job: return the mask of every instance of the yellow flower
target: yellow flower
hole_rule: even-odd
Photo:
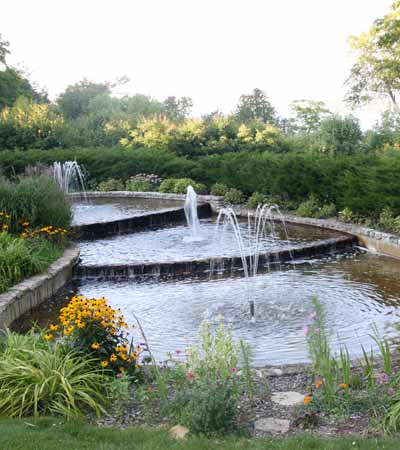
[[[96,342],[92,344],[91,343],[91,348],[95,350],[98,350],[100,348],[100,344]]]
[[[51,324],[49,328],[50,328],[51,331],[57,331],[59,327],[58,325]]]
[[[48,341],[52,339],[53,339],[53,335],[50,333],[48,333],[44,335],[44,339]]]
[[[304,398],[303,403],[306,405],[310,403],[311,401],[311,397],[308,395],[307,394]]]
[[[104,361],[106,360],[102,361],[101,360],[101,365],[103,368],[107,367],[109,363],[107,362],[109,361]]]
[[[138,369],[140,368],[140,365],[139,364],[135,364],[135,368]]]
[[[115,362],[117,360],[117,356],[114,354],[113,353],[110,357],[110,361],[113,362]]]

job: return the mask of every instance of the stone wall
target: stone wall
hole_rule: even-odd
[[[29,278],[14,286],[4,293],[0,295],[0,330],[11,326],[12,322],[22,315],[53,296],[66,282],[72,278],[74,268],[78,262],[79,258],[79,248],[76,246],[71,246],[64,251],[63,255],[50,266],[46,273],[37,275]]]

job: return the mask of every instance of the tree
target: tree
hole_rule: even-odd
[[[24,97],[28,99],[33,100],[39,103],[48,103],[47,93],[44,91],[40,92],[29,81],[22,72],[8,66],[5,71],[0,71],[0,110],[7,106],[13,106],[16,101],[19,97]]]
[[[320,151],[332,156],[347,155],[352,155],[359,152],[361,142],[363,135],[358,120],[352,116],[342,117],[334,115],[322,121],[319,134],[320,136]]]
[[[391,12],[386,15],[382,18],[375,21],[370,29],[357,37],[353,36],[349,38],[349,43],[357,55],[357,62],[352,66],[349,78],[346,82],[349,88],[345,99],[352,105],[356,106],[364,104],[376,97],[388,97],[391,101],[395,109],[398,110],[397,95],[400,88],[400,1],[397,1],[392,5]]]
[[[295,131],[299,131],[308,133],[317,131],[319,128],[323,119],[331,113],[326,107],[325,103],[321,101],[307,100],[296,100],[291,103],[290,107],[296,116],[291,120],[291,128]]]
[[[168,119],[172,121],[177,122],[184,120],[190,113],[193,106],[193,103],[190,97],[184,97],[178,98],[174,96],[169,96],[163,103],[165,114]]]
[[[3,41],[2,35],[0,32],[0,63],[6,65],[6,55],[10,53],[8,49],[9,45],[9,42],[4,40]]]
[[[235,113],[240,123],[247,123],[255,121],[259,121],[265,123],[276,124],[276,114],[275,110],[269,101],[265,93],[261,90],[256,88],[250,95],[241,95]]]
[[[59,96],[57,100],[57,103],[64,116],[69,119],[76,119],[80,116],[89,114],[91,102],[97,97],[109,97],[111,93],[111,88],[109,83],[94,83],[84,79],[83,81],[67,87],[66,91]]]

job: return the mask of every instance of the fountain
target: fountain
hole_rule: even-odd
[[[246,244],[236,215],[232,207],[224,208],[219,212],[215,234],[215,242],[221,241],[227,228],[231,227],[235,237],[242,263],[247,289],[247,296],[250,312],[251,322],[255,323],[255,308],[254,299],[255,279],[258,270],[260,254],[263,248],[263,240],[265,236],[276,237],[275,223],[273,215],[274,211],[278,216],[282,224],[286,240],[288,240],[287,228],[283,217],[277,205],[259,204],[253,217],[248,213]],[[212,274],[214,269],[214,262],[211,261],[210,273]]]
[[[84,196],[85,194],[85,183],[84,176],[79,165],[76,161],[66,161],[62,163],[57,161],[53,165],[53,176],[55,180],[59,186],[65,193],[69,193],[71,187],[80,188]]]
[[[200,234],[200,222],[198,217],[197,208],[197,195],[193,187],[190,184],[187,188],[187,192],[185,201],[184,205],[184,209],[186,220],[190,230],[190,237],[184,237],[183,242],[195,242],[203,240]]]

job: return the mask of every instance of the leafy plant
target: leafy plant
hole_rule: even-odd
[[[134,347],[128,340],[124,331],[128,326],[119,310],[115,310],[108,305],[106,299],[88,299],[81,295],[72,297],[68,305],[60,310],[59,320],[62,328],[62,334],[70,346],[76,351],[90,355],[107,373],[120,373],[127,372],[130,377],[137,379],[140,375],[140,367],[138,361],[141,350],[139,346]],[[45,338],[50,340],[54,338],[54,332],[60,331],[58,324],[52,324]]]
[[[138,174],[130,178],[126,183],[126,190],[131,191],[146,192],[157,191],[162,181],[157,175],[151,174]]]
[[[17,416],[59,414],[68,417],[81,415],[87,412],[94,412],[98,415],[105,413],[105,407],[107,403],[106,392],[106,381],[101,371],[93,369],[93,361],[81,355],[69,352],[60,344],[52,345],[44,341],[40,335],[29,334],[29,339],[23,339],[25,345],[19,346],[20,341],[14,334],[9,332],[2,340],[2,351],[0,361],[0,415]]]
[[[216,183],[212,185],[210,191],[211,195],[220,196],[224,196],[229,189],[228,186],[222,183]]]
[[[122,180],[113,178],[108,178],[110,179],[100,182],[97,186],[97,190],[100,191],[104,192],[113,191],[123,191],[125,186]]]
[[[233,204],[240,204],[244,203],[245,197],[244,199],[244,194],[240,190],[233,188],[231,188],[226,192],[224,196],[224,200],[226,203]]]
[[[248,206],[252,208],[255,208],[260,204],[268,203],[268,197],[258,192],[254,192],[248,199],[247,202]]]

